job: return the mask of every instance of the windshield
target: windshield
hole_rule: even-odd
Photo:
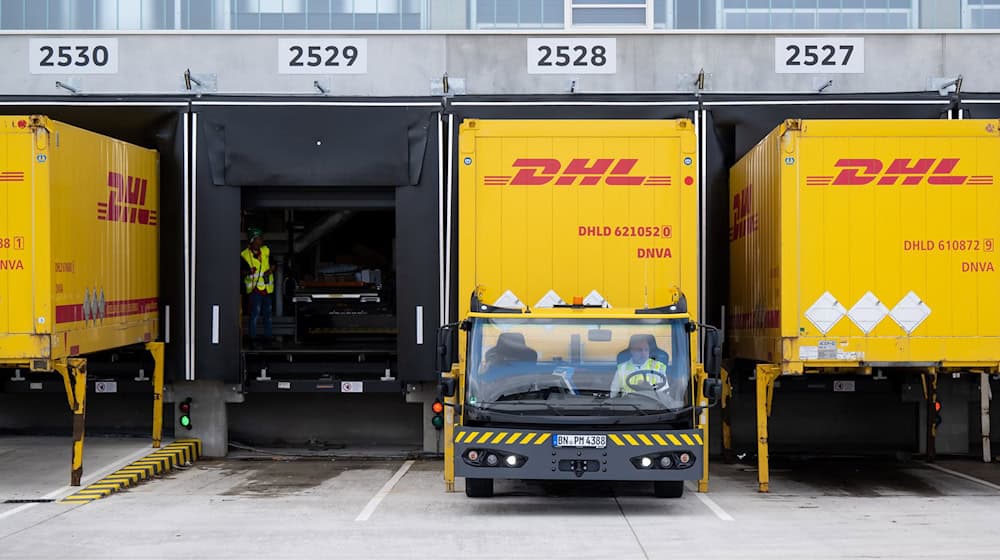
[[[685,329],[686,319],[615,319],[475,318],[469,336],[467,359],[467,403],[473,416],[482,411],[520,415],[569,416],[630,416],[660,414],[690,407],[690,338]]]

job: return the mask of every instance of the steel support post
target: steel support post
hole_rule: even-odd
[[[769,466],[768,417],[770,416],[773,396],[774,382],[781,373],[780,367],[773,364],[761,364],[756,367],[756,405],[757,427],[758,461],[758,479],[760,492],[769,492]]]

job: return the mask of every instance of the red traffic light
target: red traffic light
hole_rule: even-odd
[[[435,414],[439,414],[443,412],[444,408],[443,402],[439,401],[435,401],[432,405],[432,410]]]
[[[940,412],[942,408],[940,401],[935,401],[934,406],[936,412]]]

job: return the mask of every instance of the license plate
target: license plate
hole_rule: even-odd
[[[607,435],[590,435],[576,434],[572,435],[566,434],[558,434],[554,436],[553,447],[566,447],[605,448],[607,444]]]

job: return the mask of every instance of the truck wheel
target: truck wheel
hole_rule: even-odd
[[[683,481],[654,481],[654,495],[659,498],[682,498],[684,490],[684,485]]]
[[[465,478],[465,492],[467,497],[476,498],[487,498],[492,497],[494,492],[493,485],[493,479]]]

